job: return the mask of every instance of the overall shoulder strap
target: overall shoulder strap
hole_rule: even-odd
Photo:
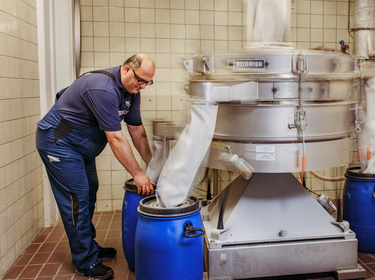
[[[114,81],[116,81],[115,76],[111,73],[106,71],[100,70],[92,70],[94,71],[90,71],[83,74],[78,77],[77,79],[82,76],[89,73],[99,73],[104,74],[108,76]]]
[[[111,73],[106,71],[100,70],[95,70],[87,72],[86,72],[82,74],[78,77],[77,78],[77,79],[89,73],[99,73],[104,74],[108,76],[114,81],[116,81],[115,76]],[[65,91],[68,87],[65,88],[57,93],[56,96],[56,102],[60,97]]]

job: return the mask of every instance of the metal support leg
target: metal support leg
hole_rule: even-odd
[[[217,196],[219,192],[218,187],[218,171],[217,169],[213,169],[213,197],[216,197]]]

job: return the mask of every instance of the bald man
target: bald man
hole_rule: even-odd
[[[129,142],[122,132],[121,121],[125,122],[135,147],[139,152],[147,166],[152,156],[145,129],[142,123],[140,111],[140,90],[152,84],[155,71],[155,64],[146,54],[136,54],[126,60],[121,66],[88,72],[79,77],[68,87],[59,92],[56,96],[56,102],[47,114],[37,123],[36,146],[47,171],[49,180],[56,200],[69,242],[73,261],[77,268],[77,274],[83,275],[96,279],[107,279],[113,277],[113,269],[102,264],[100,260],[115,257],[117,251],[113,248],[102,248],[95,241],[96,234],[92,219],[95,207],[97,190],[99,186],[96,168],[95,159],[105,147],[108,142],[115,156],[124,167],[133,177],[140,194],[152,194],[154,183],[143,173],[132,152]]]

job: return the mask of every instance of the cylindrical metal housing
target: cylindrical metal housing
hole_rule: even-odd
[[[372,0],[356,0],[354,3],[354,22],[353,27],[354,29],[365,28],[375,28],[375,2]]]
[[[353,54],[355,56],[365,58],[371,58],[373,50],[371,46],[375,46],[375,2],[372,0],[355,0],[354,11],[353,35],[354,39]]]
[[[258,49],[232,53],[218,54],[202,57],[197,56],[194,58],[190,82],[187,88],[188,93],[195,98],[218,102],[219,106],[213,141],[224,142],[211,148],[207,167],[232,170],[229,166],[219,159],[222,149],[216,147],[227,147],[254,166],[256,172],[301,172],[302,163],[301,158],[306,154],[308,170],[317,170],[347,164],[349,160],[348,136],[354,131],[355,119],[355,108],[358,102],[359,92],[359,74],[350,57],[338,53],[318,51],[302,51],[286,49]],[[202,61],[209,62],[208,67],[201,67]]]

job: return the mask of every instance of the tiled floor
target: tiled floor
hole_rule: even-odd
[[[85,280],[89,279],[75,274],[75,266],[72,262],[67,238],[61,221],[58,221],[53,227],[45,228],[35,239],[4,276],[3,279],[21,279],[62,280],[81,279]],[[101,246],[108,247],[113,247],[117,249],[117,258],[103,261],[104,264],[111,267],[115,273],[114,279],[131,280],[135,279],[134,273],[128,269],[127,263],[125,259],[122,247],[121,230],[121,211],[113,211],[109,212],[96,212],[93,219],[94,224],[97,230],[97,236],[96,240]]]
[[[72,262],[67,239],[61,221],[59,221],[52,227],[46,228],[42,231],[8,271],[2,279],[17,279],[66,280],[79,279],[86,280],[89,278],[75,275],[75,267]],[[118,251],[116,259],[103,261],[103,263],[113,268],[115,275],[113,279],[134,280],[135,278],[134,272],[129,270],[124,255],[122,247],[121,230],[121,211],[112,211],[110,212],[96,212],[93,220],[97,230],[97,236],[96,241],[102,246],[115,247]],[[366,279],[375,279],[375,254],[358,253],[358,262],[362,267],[366,269]],[[326,273],[324,274],[299,275],[268,278],[269,279],[286,279],[290,280],[301,279],[324,279],[329,280],[334,279],[332,274]]]

